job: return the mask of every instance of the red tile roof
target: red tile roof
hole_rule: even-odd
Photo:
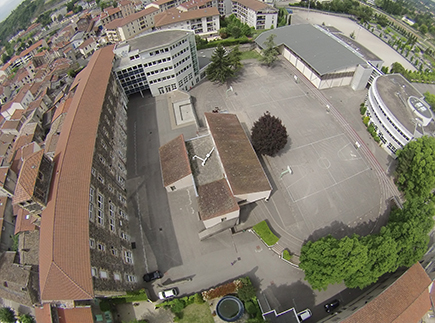
[[[187,176],[191,174],[190,164],[185,144],[183,135],[180,135],[166,144],[159,148],[160,161],[162,170],[163,182],[164,186],[166,187]]]
[[[58,311],[59,323],[73,323],[77,322],[84,323],[94,323],[94,321],[91,308],[89,307],[83,307],[81,308],[78,307],[70,309],[66,309],[58,308],[57,311]]]
[[[270,7],[270,6],[263,2],[258,0],[231,0],[238,3],[239,3],[244,6],[253,10],[256,11],[262,10],[267,8]]]
[[[240,210],[237,202],[231,191],[226,179],[221,179],[198,187],[198,200],[199,212],[201,220],[207,220],[215,217],[222,216],[229,213]]]
[[[39,150],[26,158],[21,168],[17,182],[13,199],[13,204],[18,204],[25,201],[32,199],[34,193],[36,181],[43,156],[43,150]]]
[[[17,234],[21,232],[33,231],[37,229],[37,227],[34,223],[34,221],[33,216],[29,214],[29,212],[21,208],[20,207],[17,213],[17,216],[15,224],[15,230],[14,234]]]
[[[77,300],[92,299],[94,295],[91,270],[89,243],[89,219],[88,215],[89,199],[89,190],[91,178],[91,168],[99,120],[112,68],[113,55],[113,46],[107,46],[94,53],[86,68],[80,73],[81,77],[68,113],[66,117],[56,150],[53,176],[48,203],[42,214],[40,236],[40,257],[39,268],[41,297],[42,301],[61,300]],[[76,162],[80,155],[80,163]]]
[[[271,187],[262,167],[254,150],[236,115],[234,114],[212,113],[205,113],[206,120],[218,152],[229,183],[234,195],[238,195],[258,192],[271,191]]]
[[[90,37],[88,39],[81,44],[78,48],[79,49],[83,49],[87,46],[92,43],[95,43],[96,42],[94,38]]]
[[[176,8],[172,8],[158,14],[154,17],[155,25],[156,27],[160,27],[183,21],[188,21],[186,20],[205,18],[203,17],[219,16],[219,10],[215,7],[209,7],[209,8],[193,10],[183,12]]]
[[[419,322],[420,320],[431,307],[428,288],[431,283],[431,280],[420,264],[417,263],[410,268],[398,279],[383,292],[378,296],[349,317],[342,321],[344,323],[406,323]]]

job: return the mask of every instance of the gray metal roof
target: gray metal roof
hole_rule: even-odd
[[[173,29],[175,30],[169,30],[157,31],[145,33],[128,40],[124,42],[119,43],[116,47],[121,46],[127,43],[130,45],[130,53],[138,48],[139,52],[150,50],[154,48],[158,48],[162,46],[167,46],[189,34],[194,33],[191,31]]]
[[[355,53],[347,48],[331,35],[309,24],[302,24],[298,25],[290,25],[267,31],[258,36],[256,40],[257,45],[263,48],[263,44],[271,34],[275,34],[274,42],[277,46],[284,45],[306,62],[314,70],[321,75],[341,70],[348,67],[355,66],[359,64],[366,64],[366,62]]]

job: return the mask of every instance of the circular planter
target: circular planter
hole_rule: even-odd
[[[231,296],[225,296],[217,303],[216,310],[217,314],[223,321],[228,322],[234,322],[241,318],[244,312],[244,308],[243,304],[237,297]]]

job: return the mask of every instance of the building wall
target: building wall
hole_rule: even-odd
[[[115,70],[117,76],[127,95],[138,92],[143,90],[150,89],[151,94],[155,96],[169,92],[177,89],[188,90],[199,82],[199,67],[195,42],[193,32],[188,34],[171,43],[167,43],[157,46],[150,50],[132,52],[128,53],[130,60],[124,60]]]
[[[341,86],[350,85],[354,76],[357,66],[349,67],[342,70],[336,71],[330,74],[321,76],[313,70],[302,59],[292,52],[289,48],[283,46],[279,49],[281,54],[305,76],[314,85],[320,89],[324,89],[328,88]]]
[[[161,30],[178,29],[189,30],[193,30],[197,35],[204,36],[213,34],[217,34],[220,28],[220,19],[219,15],[215,15],[217,16],[204,17],[197,19],[188,20],[162,26],[157,29]]]
[[[250,193],[246,194],[236,195],[235,196],[238,202],[250,203],[263,199],[268,199],[270,196],[271,190],[267,191]]]
[[[377,90],[376,79],[369,90],[366,102],[367,110],[366,114],[370,117],[370,123],[373,123],[380,139],[383,144],[383,147],[391,156],[396,157],[396,151],[406,145],[409,141],[413,139],[413,135],[402,125],[390,111],[386,105],[381,99]]]
[[[193,176],[191,174],[175,182],[170,185],[165,187],[168,192],[169,192],[185,188],[193,186],[194,184]]]
[[[134,273],[132,253],[129,232],[125,183],[126,179],[126,99],[112,74],[109,81],[98,128],[92,167],[89,207],[89,219],[90,251],[94,289],[97,295],[103,295],[112,294],[114,290],[120,292],[135,288],[138,280]]]
[[[203,221],[204,225],[205,225],[206,229],[208,229],[222,222],[227,221],[233,221],[236,219],[238,219],[240,211],[238,210],[233,212],[232,212],[206,220]]]
[[[249,27],[253,27],[256,29],[270,29],[272,25],[274,29],[277,27],[278,13],[273,7],[262,10],[256,11],[243,5],[238,2],[232,2],[232,13],[243,23],[247,23]]]

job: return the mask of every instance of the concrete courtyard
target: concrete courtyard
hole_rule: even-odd
[[[306,84],[294,81],[294,71],[282,60],[270,69],[254,61],[245,61],[242,73],[231,85],[234,91],[228,91],[228,86],[205,81],[190,91],[200,126],[204,126],[204,112],[219,108],[222,112],[236,113],[248,134],[254,121],[267,111],[281,119],[289,134],[289,143],[277,157],[263,159],[265,170],[273,187],[272,195],[268,203],[262,201],[242,207],[239,233],[223,232],[204,241],[199,240],[198,233],[203,226],[198,217],[194,189],[188,189],[167,193],[162,184],[158,153],[158,147],[182,133],[187,140],[205,132],[191,125],[181,127],[171,124],[168,104],[164,96],[154,98],[137,95],[130,97],[128,116],[128,196],[130,224],[137,249],[133,250],[137,273],[159,269],[166,274],[160,281],[145,285],[154,301],[160,289],[177,286],[183,295],[207,289],[240,276],[249,276],[274,308],[279,311],[294,307],[299,311],[309,307],[317,320],[324,315],[322,304],[332,297],[339,297],[345,304],[350,294],[359,292],[346,290],[343,285],[330,286],[325,292],[312,291],[303,279],[303,272],[285,263],[269,250],[252,233],[242,231],[265,219],[280,238],[279,245],[298,255],[303,242],[330,234],[339,237],[353,233],[366,234],[378,229],[385,219],[378,221],[378,215],[385,211],[385,202],[389,197],[380,186],[378,176],[359,150],[354,149],[353,141],[342,126]],[[337,95],[338,102],[348,102],[344,107],[350,115],[357,114],[365,92],[354,92],[349,88],[327,91],[331,99]],[[292,168],[293,174],[280,175],[288,166]]]

